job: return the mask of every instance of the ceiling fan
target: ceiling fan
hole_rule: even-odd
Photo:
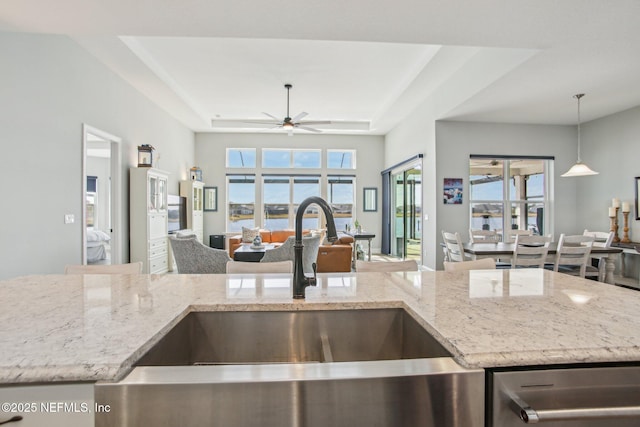
[[[274,120],[272,121],[247,121],[247,123],[255,123],[259,124],[276,125],[272,129],[282,128],[287,130],[289,136],[293,136],[293,129],[300,129],[316,133],[320,133],[323,131],[307,126],[311,125],[331,124],[331,121],[302,121],[300,120],[309,114],[303,111],[291,119],[289,112],[289,93],[292,86],[291,84],[285,84],[284,86],[287,91],[287,111],[285,119],[280,119],[275,116],[265,112],[263,114]]]

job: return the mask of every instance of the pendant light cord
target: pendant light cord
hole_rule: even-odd
[[[585,95],[583,94],[578,94],[574,96],[577,100],[578,102],[577,108],[578,124],[578,148],[577,163],[581,163],[581,125],[580,104],[580,99]]]

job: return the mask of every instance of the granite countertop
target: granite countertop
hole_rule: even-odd
[[[412,315],[453,354],[455,360],[464,367],[477,368],[592,362],[640,361],[640,292],[537,269],[517,270],[490,270],[454,273],[436,272],[319,274],[319,286],[307,289],[307,299],[302,301],[291,299],[291,275],[84,275],[49,275],[20,277],[0,282],[0,383],[119,380],[129,372],[133,363],[190,311],[306,310],[402,307]]]

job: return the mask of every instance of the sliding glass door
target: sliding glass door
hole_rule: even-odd
[[[422,217],[422,177],[420,165],[415,165],[391,175],[392,216],[391,229],[391,254],[400,258],[416,259],[419,263],[421,259]]]

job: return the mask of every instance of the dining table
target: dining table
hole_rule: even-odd
[[[473,259],[488,258],[492,258],[496,260],[510,260],[513,255],[515,243],[502,242],[492,243],[472,243],[468,242],[463,244],[464,252],[469,255]],[[593,246],[591,250],[591,257],[600,258],[605,261],[605,273],[604,282],[611,284],[615,284],[614,278],[615,262],[618,256],[623,252],[622,248],[616,247],[601,247]],[[554,263],[551,258],[555,258],[557,247],[557,242],[550,242],[548,254],[550,263]]]

